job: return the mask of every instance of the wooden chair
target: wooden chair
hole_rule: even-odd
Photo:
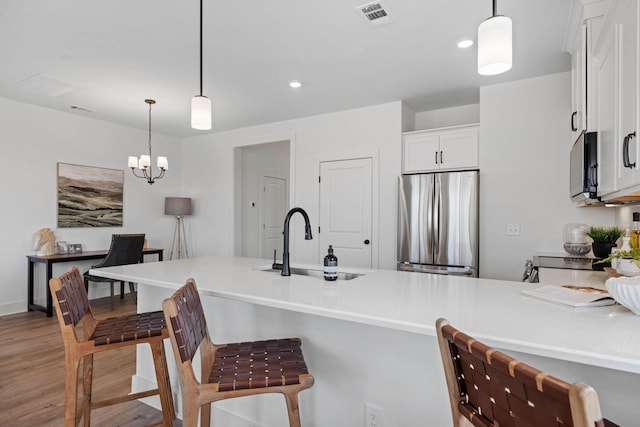
[[[162,408],[164,422],[159,425],[172,426],[175,415],[164,348],[163,340],[169,336],[162,311],[98,319],[93,316],[82,277],[77,267],[72,267],[71,270],[59,277],[50,279],[50,287],[65,347],[66,372],[65,427],[75,427],[84,415],[84,426],[89,426],[91,410],[97,408],[108,406],[159,394]],[[143,343],[147,343],[151,346],[158,388],[146,391],[94,402],[92,398],[93,354],[109,350]],[[78,402],[78,390],[79,370],[81,361],[83,370],[81,402]]]
[[[465,427],[469,426],[482,427],[522,426],[539,427],[592,427],[617,426],[613,423],[602,418],[597,395],[594,389],[588,385],[579,382],[570,384],[546,374],[524,363],[518,361],[481,343],[452,327],[447,320],[440,318],[436,323],[438,339],[448,387],[454,427]]]
[[[296,338],[214,345],[210,339],[199,295],[194,280],[190,278],[184,286],[163,302],[163,307],[177,364],[182,391],[183,413],[183,427],[193,427],[197,425],[199,408],[201,415],[201,426],[210,426],[211,403],[222,399],[267,393],[282,393],[286,400],[290,427],[300,427],[298,400],[298,392],[313,386],[314,378],[309,374],[301,349],[301,340]],[[197,381],[192,359],[200,347],[201,365],[201,382]]]
[[[113,234],[109,250],[105,258],[99,263],[90,268],[98,268],[139,263],[141,258],[144,245],[145,234]],[[112,306],[114,302],[114,282],[120,282],[120,294],[122,299],[124,296],[124,282],[104,277],[91,276],[88,271],[83,274],[86,291],[90,282],[110,283],[111,299]],[[137,303],[136,295],[133,282],[128,282],[133,301]]]

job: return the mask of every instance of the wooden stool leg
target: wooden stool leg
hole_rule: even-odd
[[[299,414],[298,395],[298,390],[289,392],[285,392],[284,394],[287,406],[290,427],[301,427],[301,423]]]
[[[183,391],[182,399],[183,407],[182,409],[183,413],[183,421],[182,425],[185,427],[198,426],[198,413],[199,408],[197,402],[197,396],[189,396]],[[200,426],[204,427],[205,423]]]
[[[78,392],[78,376],[80,365],[80,360],[72,360],[67,357],[66,364],[66,373],[65,406],[65,421],[64,423],[65,427],[77,427],[76,419]]]
[[[163,416],[164,424],[165,426],[170,427],[173,425],[173,420],[175,417],[175,412],[168,370],[163,341],[161,340],[156,342],[150,343],[153,357],[157,383]]]
[[[207,403],[202,406],[200,411],[201,417],[201,426],[210,426],[211,422],[211,403]]]
[[[83,384],[82,409],[84,421],[84,426],[89,427],[90,425],[91,414],[92,396],[92,385],[93,363],[93,354],[82,357],[83,373]]]

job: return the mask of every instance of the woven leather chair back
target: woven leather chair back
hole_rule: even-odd
[[[138,263],[142,255],[143,248],[144,246],[145,234],[113,234],[109,250],[104,260],[103,260],[98,264],[93,266],[93,268],[97,268],[130,264],[134,264]]]
[[[183,362],[192,361],[197,349],[208,334],[207,326],[199,295],[193,279],[189,279],[184,287],[174,294],[171,299],[175,304],[178,314],[170,319],[175,335],[176,342],[178,346],[181,360]]]
[[[468,425],[479,427],[510,426],[553,427],[597,427],[604,426],[595,390],[586,384],[578,383],[570,384],[546,374],[505,354],[493,349],[457,330],[444,319],[439,319],[437,325],[441,351],[446,374],[455,426]],[[460,422],[462,417],[471,423]]]
[[[90,313],[90,306],[86,290],[85,289],[83,279],[77,267],[73,267],[61,276],[55,282],[55,289],[52,289],[55,293],[65,325],[70,325],[74,327],[78,324],[87,313]]]

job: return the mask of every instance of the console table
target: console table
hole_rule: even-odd
[[[72,262],[104,258],[107,254],[109,250],[100,250],[98,251],[86,251],[81,253],[67,254],[58,254],[41,256],[37,255],[27,255],[28,261],[28,311],[42,311],[46,313],[48,317],[53,317],[53,312],[52,297],[49,286],[49,282],[52,277],[53,263]],[[37,263],[46,264],[46,307],[38,304],[34,304],[34,265]],[[163,249],[153,248],[146,248],[142,252],[143,256],[139,262],[143,262],[144,255],[149,255],[158,254],[158,261],[163,261]]]

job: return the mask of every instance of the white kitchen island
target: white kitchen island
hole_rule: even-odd
[[[364,404],[368,403],[382,409],[384,427],[451,426],[450,412],[435,334],[435,319],[447,317],[454,326],[487,343],[565,380],[588,382],[598,391],[604,415],[622,426],[633,426],[640,417],[640,406],[636,394],[640,387],[640,318],[621,306],[574,309],[529,298],[520,294],[521,289],[534,288],[536,284],[381,270],[364,271],[346,270],[364,274],[352,280],[325,281],[321,278],[297,275],[283,277],[277,272],[260,270],[270,266],[270,261],[235,257],[204,257],[91,270],[91,274],[139,283],[138,310],[143,311],[159,310],[162,301],[190,277],[195,279],[201,294],[213,340],[223,342],[293,336],[302,337],[305,356],[316,381],[314,387],[300,394],[302,424],[306,427],[359,427],[364,425]],[[230,427],[287,425],[283,397],[273,395],[214,404],[214,422]],[[132,385],[135,389],[154,378],[150,357],[143,346],[139,346],[138,369]],[[178,391],[178,380],[173,366],[173,391]]]

